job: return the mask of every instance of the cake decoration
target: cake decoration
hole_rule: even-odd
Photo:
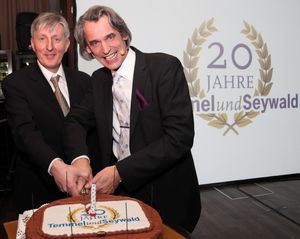
[[[90,208],[89,212],[90,216],[96,216],[96,184],[92,184],[91,187],[91,201]]]
[[[160,217],[156,210],[136,199],[126,197],[101,194],[96,194],[96,197],[92,196],[92,191],[90,204],[85,205],[84,196],[72,197],[55,201],[37,210],[32,218],[28,222],[26,226],[26,239],[34,239],[55,238],[59,239],[70,238],[81,238],[90,239],[103,236],[108,239],[155,239],[160,238],[162,230],[162,222]],[[94,214],[91,215],[91,208],[95,200]],[[90,209],[86,211],[86,207]],[[33,217],[35,218],[33,222]]]

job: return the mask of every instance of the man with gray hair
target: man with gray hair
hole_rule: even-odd
[[[161,53],[144,53],[131,46],[131,33],[123,19],[111,8],[103,6],[93,6],[80,17],[75,28],[75,37],[79,44],[81,55],[88,60],[96,58],[104,67],[95,71],[92,76],[92,88],[78,107],[73,107],[66,119],[64,141],[67,155],[84,158],[88,156],[85,145],[84,131],[92,127],[96,127],[99,140],[100,157],[103,167],[85,187],[90,188],[92,183],[96,184],[98,193],[116,194],[127,195],[141,200],[157,209],[163,220],[167,224],[183,228],[189,231],[193,230],[199,218],[201,209],[199,187],[191,150],[194,136],[194,128],[192,107],[187,84],[180,61],[176,57]]]
[[[90,86],[90,78],[87,74],[67,68],[62,65],[62,59],[70,44],[69,38],[70,32],[66,21],[60,14],[49,12],[39,14],[33,22],[31,28],[31,46],[37,57],[37,62],[13,73],[4,79],[2,86],[5,97],[5,107],[12,134],[19,156],[16,162],[15,181],[14,189],[16,201],[17,212],[21,213],[26,210],[41,206],[43,204],[66,196],[66,192],[72,195],[77,195],[83,186],[92,176],[89,160],[79,159],[72,162],[67,160],[63,151],[62,134],[63,121],[71,106],[79,102]]]

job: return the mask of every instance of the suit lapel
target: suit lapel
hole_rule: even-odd
[[[112,78],[110,70],[106,69],[103,69],[105,73],[100,75],[99,79],[93,79],[97,81],[98,82],[94,83],[93,89],[95,100],[94,98],[95,106],[93,107],[98,107],[98,110],[95,110],[95,112],[98,112],[97,118],[102,119],[103,118],[105,122],[103,123],[108,127],[105,127],[101,133],[102,134],[103,134],[101,138],[104,138],[107,144],[106,143],[108,149],[110,149],[110,153],[112,153],[112,148],[113,140],[112,131],[113,123],[112,116],[113,110],[112,112],[113,107],[112,92]],[[107,154],[103,155],[103,160],[108,160],[103,163],[106,165],[110,165],[114,162],[110,161],[114,158],[112,157],[107,157]],[[99,121],[102,122],[101,120]]]
[[[76,98],[77,94],[76,87],[77,89],[75,79],[72,79],[72,76],[68,70],[64,67],[64,71],[69,94],[69,101],[71,106],[72,104]]]
[[[78,80],[74,74],[71,70],[65,67],[63,67],[65,76],[68,89],[69,97],[70,106],[73,105],[73,102],[77,102],[78,98],[80,95],[80,90],[85,90],[80,88],[82,87],[78,86],[80,85]]]
[[[143,95],[144,95],[145,87],[147,80],[148,76],[146,68],[146,62],[143,53],[134,48],[133,49],[136,54],[136,59],[134,73],[133,82],[132,93],[131,102],[130,123],[130,135],[132,135],[134,131],[137,121],[139,113],[139,111],[136,93],[138,91]]]
[[[130,124],[130,135],[132,135],[136,126],[137,121],[139,113],[138,104],[136,94],[137,89],[144,96],[145,87],[147,80],[149,76],[147,73],[146,62],[143,53],[132,47],[136,54],[136,59],[133,79],[132,94],[131,101]],[[105,78],[99,80],[103,81],[103,91],[98,92],[98,87],[94,87],[95,94],[100,96],[102,94],[104,95],[103,100],[103,105],[105,117],[106,122],[108,127],[107,128],[110,142],[112,142],[112,111],[113,107],[112,90],[112,77],[110,71],[104,67],[105,74]],[[97,100],[96,98],[95,102],[101,102],[102,97]]]
[[[104,108],[105,118],[107,122],[108,128],[110,130],[109,134],[111,138],[112,136],[112,130],[111,132],[112,126],[112,111],[113,107],[112,92],[112,77],[110,71],[109,74],[106,75],[106,78],[104,82],[103,83],[104,85],[102,94],[103,92],[104,96]],[[99,80],[103,80],[105,79],[101,79]],[[101,99],[99,99],[100,101],[101,103]]]
[[[105,127],[105,131],[104,137],[109,141],[107,142],[112,142],[112,112],[113,107],[112,94],[112,76],[110,70],[106,68],[102,68],[100,71],[92,76],[93,101],[95,102],[94,108],[95,107],[94,113],[95,111],[96,113],[96,118],[102,119],[105,121],[105,125],[107,125],[107,127]],[[102,122],[102,120],[99,121]]]
[[[31,73],[31,75],[30,79],[33,83],[34,87],[36,87],[33,91],[34,93],[38,95],[41,100],[41,101],[45,101],[45,105],[48,107],[53,109],[53,111],[63,115],[63,114],[58,103],[51,87],[42,73],[40,69],[37,64],[33,65],[34,69]]]

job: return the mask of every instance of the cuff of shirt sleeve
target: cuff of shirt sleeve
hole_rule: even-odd
[[[80,155],[82,156],[79,156],[74,159],[73,160],[71,163],[72,164],[76,161],[81,158],[83,158],[87,159],[90,164],[90,160],[89,157],[85,155]]]
[[[51,173],[51,169],[54,162],[58,160],[63,161],[63,160],[59,158],[56,158],[52,160],[48,168],[48,172],[52,177],[53,175]]]

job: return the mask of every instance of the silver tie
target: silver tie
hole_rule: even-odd
[[[125,94],[124,89],[124,84],[126,79],[116,73],[113,79],[112,93],[113,95],[113,107],[114,115],[117,119],[114,120],[115,136],[114,138],[116,142],[116,146],[114,152],[116,157],[121,160],[130,155],[129,143],[130,125],[130,116],[129,107],[130,103]]]
[[[55,89],[55,91],[54,93],[59,104],[61,108],[64,115],[65,117],[68,114],[69,110],[69,106],[60,89],[58,83],[60,75],[56,75],[56,76],[51,77],[50,81],[51,81]]]

